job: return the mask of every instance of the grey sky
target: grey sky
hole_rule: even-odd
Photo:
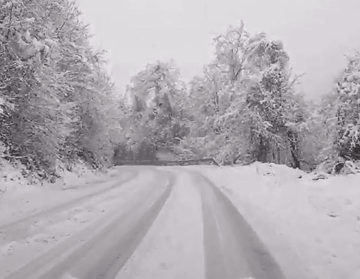
[[[85,17],[85,21],[91,25],[91,33],[95,34],[94,43],[109,51],[113,76],[121,90],[126,87],[130,78],[146,65],[158,59],[163,60],[174,59],[182,72],[182,77],[187,81],[196,74],[201,73],[202,66],[210,61],[212,38],[226,29],[229,24],[234,25],[244,21],[246,29],[251,32],[266,32],[270,39],[278,39],[282,41],[291,59],[291,65],[296,73],[306,73],[302,80],[302,88],[309,97],[315,98],[331,88],[333,80],[345,65],[344,54],[352,53],[354,49],[360,50],[360,0],[232,0],[86,0],[78,0]]]

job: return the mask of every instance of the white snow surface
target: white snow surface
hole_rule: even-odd
[[[360,174],[339,176],[317,181],[311,180],[315,175],[292,169],[281,165],[255,163],[248,166],[222,167],[218,168],[205,166],[191,167],[204,174],[227,195],[267,246],[283,269],[287,278],[350,279],[360,279]]]
[[[21,174],[21,170],[26,168],[21,165],[14,167],[4,160],[0,160],[0,194],[5,192],[9,193],[17,191],[24,188],[31,188],[31,186],[37,187],[40,185],[46,187],[67,189],[75,186],[80,185],[88,184],[99,181],[104,179],[109,171],[96,171],[92,170],[85,165],[80,162],[73,167],[72,171],[67,171],[63,166],[57,169],[57,173],[61,177],[57,179],[55,183],[44,182],[31,184],[29,179],[25,179]]]
[[[181,168],[197,171],[205,175],[226,194],[255,231],[273,255],[282,268],[287,278],[296,279],[360,279],[360,174],[343,176],[338,176],[316,181],[312,180],[315,175],[292,169],[280,165],[255,163],[249,166],[222,167],[204,166],[194,166]],[[41,208],[50,207],[74,197],[77,191],[61,191],[65,189],[79,186],[90,192],[95,191],[91,186],[96,182],[104,180],[116,173],[116,169],[109,170],[107,174],[93,173],[80,165],[75,172],[63,172],[63,178],[54,184],[42,185],[29,185],[21,176],[19,171],[4,163],[0,168],[0,210],[2,223],[21,218]]]
[[[57,172],[62,176],[53,183],[48,182],[42,183],[30,183],[29,179],[25,179],[21,174],[21,166],[16,168],[3,160],[0,160],[0,225],[7,222],[16,220],[37,212],[57,205],[87,193],[90,193],[98,189],[93,187],[96,183],[104,182],[119,172],[114,169],[110,169],[102,172],[96,172],[79,163],[70,171],[62,170]],[[73,190],[79,189],[81,191],[65,191],[68,189]]]

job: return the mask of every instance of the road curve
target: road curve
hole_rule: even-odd
[[[36,230],[25,229],[32,222],[24,220],[17,223],[2,226],[7,237],[0,241],[0,278],[13,279],[131,279],[140,278],[153,279],[243,279],[247,278],[264,279],[285,279],[280,268],[255,233],[226,196],[204,176],[194,171],[180,168],[143,167],[138,169],[139,176],[132,176],[130,180],[121,181],[102,192],[50,210],[33,218],[48,218],[52,220]],[[40,246],[30,239],[40,239],[39,235],[47,235],[47,240],[61,233],[67,234],[48,244]],[[18,248],[14,253],[1,253],[10,245],[9,241]],[[44,250],[34,253],[34,249],[39,247]],[[18,224],[22,225],[17,233]],[[84,224],[77,220],[85,220]],[[74,206],[79,211],[73,211]]]

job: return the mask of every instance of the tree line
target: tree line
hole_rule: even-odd
[[[124,97],[118,92],[105,68],[104,52],[91,47],[89,29],[80,19],[81,14],[74,2],[67,0],[0,0],[0,157],[11,162],[21,162],[29,172],[48,177],[60,162],[70,166],[80,160],[95,168],[108,167],[122,160],[156,160],[158,152],[166,152],[179,159],[192,159],[204,157],[213,157],[221,164],[249,163],[255,161],[280,163],[296,168],[311,170],[324,161],[336,163],[339,159],[360,160],[359,124],[360,102],[360,53],[348,57],[348,64],[334,84],[334,90],[325,95],[319,104],[308,102],[297,88],[297,84],[302,79],[291,71],[290,58],[281,41],[270,41],[265,33],[251,34],[247,32],[243,23],[238,26],[230,26],[225,32],[214,39],[214,55],[210,63],[204,66],[202,74],[195,76],[188,84],[181,80],[180,72],[174,61],[158,61],[149,64],[131,79]]]
[[[53,173],[57,162],[66,162],[70,165],[80,159],[87,162],[94,167],[106,166],[111,164],[114,145],[120,131],[118,120],[120,114],[119,105],[112,82],[104,69],[103,53],[92,48],[89,42],[90,37],[87,27],[80,19],[80,12],[74,2],[65,0],[44,0],[38,1],[2,0],[0,11],[0,133],[1,157],[11,161],[18,160],[31,172],[46,174]]]
[[[214,39],[214,56],[211,62],[204,66],[202,74],[193,78],[188,84],[182,82],[175,64],[159,62],[147,65],[145,69],[132,78],[127,94],[133,99],[127,119],[129,138],[118,158],[124,156],[126,147],[130,150],[137,150],[142,154],[155,157],[154,152],[146,154],[145,150],[167,150],[178,158],[187,159],[206,157],[213,157],[222,164],[249,163],[254,161],[278,163],[306,170],[314,170],[320,163],[329,162],[329,168],[341,160],[360,160],[359,122],[360,104],[360,53],[348,57],[348,66],[335,82],[334,90],[324,95],[320,103],[316,104],[305,99],[303,94],[298,90],[297,84],[301,81],[301,77],[293,73],[290,66],[290,58],[281,41],[270,41],[265,33],[251,34],[247,32],[242,22],[239,26],[230,26],[225,32]]]

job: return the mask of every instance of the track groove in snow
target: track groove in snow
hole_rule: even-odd
[[[285,279],[284,275],[268,250],[260,240],[255,232],[249,225],[230,201],[220,190],[205,177],[198,174],[193,176],[202,197],[204,228],[204,239],[206,279],[216,279],[221,278],[225,279],[253,277],[257,279]]]

